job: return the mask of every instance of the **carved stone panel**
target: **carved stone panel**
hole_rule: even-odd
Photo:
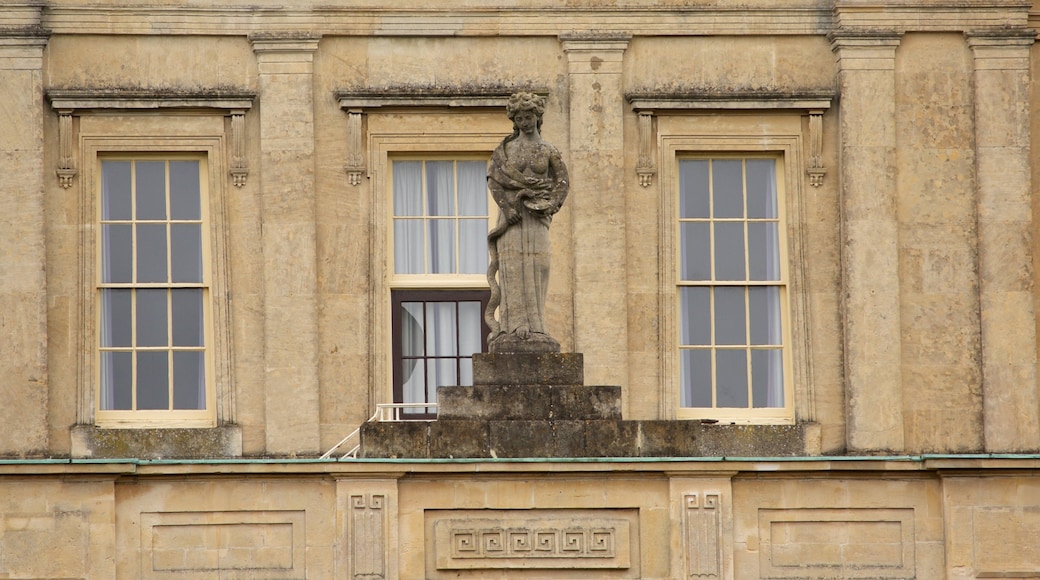
[[[720,545],[721,513],[720,493],[692,493],[684,496],[683,524],[686,542],[687,577],[701,579],[716,579],[721,576],[722,564]]]
[[[590,570],[625,570],[638,575],[638,511],[634,510],[563,509],[557,510],[433,510],[426,512],[427,541],[428,566],[432,563],[435,570],[444,573],[448,571],[504,570],[512,569],[541,570],[585,569]]]
[[[384,551],[386,547],[386,526],[384,509],[385,497],[379,494],[350,495],[350,509],[349,522],[352,551],[351,558],[352,565],[351,578],[357,580],[381,580],[386,578]]]

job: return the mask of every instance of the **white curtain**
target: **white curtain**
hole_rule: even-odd
[[[437,401],[437,387],[455,385],[459,383],[457,373],[458,342],[456,302],[428,302],[426,306],[427,322],[426,345],[429,382],[428,386],[427,400],[432,403]]]
[[[424,305],[420,302],[402,302],[401,307],[401,345],[403,357],[423,356],[424,352]],[[422,364],[422,359],[402,359],[401,363],[402,389],[402,403],[425,402],[425,369]]]
[[[422,163],[418,161],[393,162],[394,249],[395,274],[425,274],[423,250]],[[413,219],[401,219],[407,217]]]
[[[428,223],[428,255],[429,273],[446,274],[456,273],[455,260],[456,256],[455,215],[456,217],[453,161],[430,161],[426,163],[427,215],[431,217]]]

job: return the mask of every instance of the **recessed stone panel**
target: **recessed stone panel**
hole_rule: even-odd
[[[760,552],[761,578],[911,579],[915,577],[914,509],[888,509],[848,508],[844,509],[763,509],[759,511],[759,532],[762,544]]]
[[[306,577],[303,511],[234,511],[230,512],[154,512],[141,514],[142,578],[162,579],[171,578],[192,578],[218,574],[222,578],[274,578],[285,579]]]

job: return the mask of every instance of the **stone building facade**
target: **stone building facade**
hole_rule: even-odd
[[[0,554],[0,578],[732,578],[1040,578],[1040,395],[1037,372],[1036,175],[1040,9],[1023,0],[758,0],[741,4],[670,0],[355,2],[8,0],[0,7]],[[551,224],[552,268],[546,319],[564,352],[584,354],[584,384],[620,386],[615,432],[582,415],[488,422],[480,445],[434,416],[437,386],[469,383],[481,328],[472,316],[486,293],[480,239],[494,215],[480,169],[512,127],[503,106],[516,90],[545,95],[543,137],[558,147],[571,172],[570,198]],[[411,440],[380,438],[387,425],[405,425]]]

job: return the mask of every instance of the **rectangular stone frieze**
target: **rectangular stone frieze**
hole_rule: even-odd
[[[760,559],[761,578],[778,579],[809,578],[876,579],[916,579],[914,510],[910,508],[835,508],[831,509],[759,509]]]
[[[461,510],[444,512],[427,512],[428,529],[432,529],[432,548],[438,570],[514,569],[628,569],[632,566],[633,541],[637,515],[636,510]]]
[[[219,575],[222,579],[306,578],[304,511],[222,511],[218,512],[154,512],[141,514],[142,578],[182,578]]]

